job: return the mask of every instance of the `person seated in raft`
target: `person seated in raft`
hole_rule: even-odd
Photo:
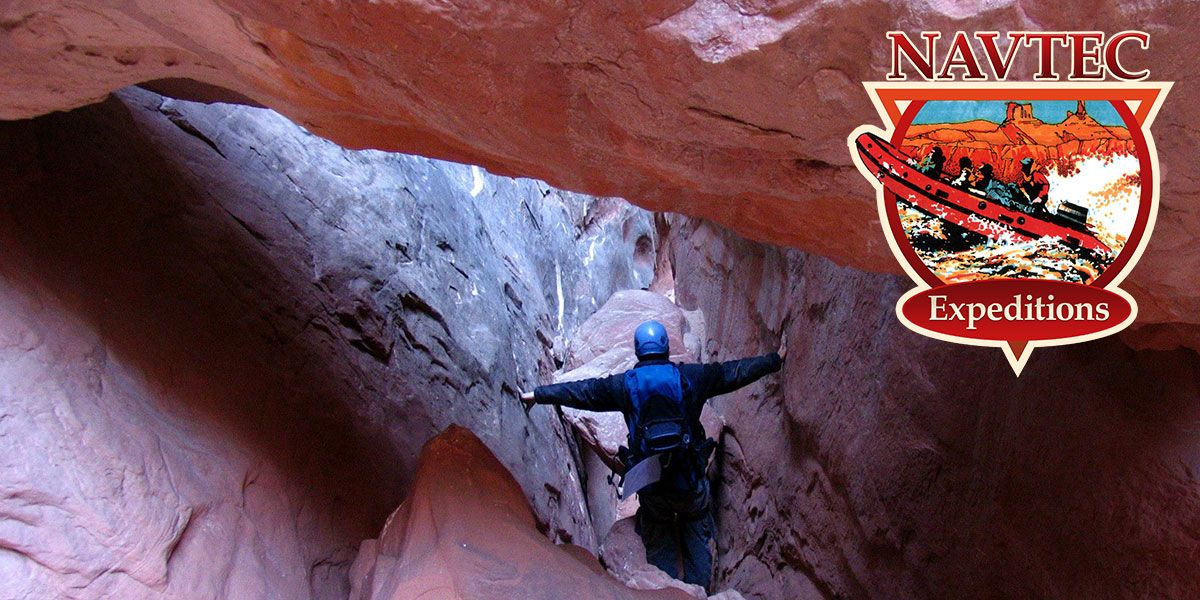
[[[963,189],[967,188],[977,177],[976,171],[970,158],[965,156],[959,159],[959,173],[954,179],[950,181],[950,185]]]
[[[975,186],[978,190],[983,192],[987,198],[1007,208],[1029,213],[1029,208],[1019,201],[1020,193],[1015,184],[1000,181],[994,178],[994,167],[989,163],[985,163],[980,168],[980,176]]]
[[[1018,188],[1024,200],[1034,207],[1045,211],[1048,198],[1049,181],[1040,167],[1035,167],[1032,157],[1027,157],[1021,160],[1022,169]]]
[[[986,193],[989,186],[992,183],[994,174],[994,167],[989,163],[985,163],[980,166],[972,183],[972,187],[981,192]]]
[[[934,146],[932,150],[917,166],[918,171],[927,176],[936,179],[940,177],[944,163],[946,158],[940,146]]]

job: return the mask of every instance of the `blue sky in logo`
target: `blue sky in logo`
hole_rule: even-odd
[[[1003,122],[1006,112],[1006,101],[928,101],[913,120],[913,124],[958,123],[981,119],[997,123]],[[1034,116],[1047,123],[1058,123],[1064,120],[1068,111],[1073,112],[1076,108],[1076,101],[1032,101]],[[1086,108],[1089,115],[1099,123],[1106,126],[1126,126],[1110,101],[1086,101]]]

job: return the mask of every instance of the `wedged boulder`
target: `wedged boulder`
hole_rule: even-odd
[[[605,573],[597,560],[579,547],[553,544],[539,530],[521,487],[485,445],[468,429],[452,426],[428,442],[421,454],[410,494],[387,521],[378,539],[365,541],[351,569],[351,600],[406,600],[425,597],[452,600],[538,599],[555,600],[565,598],[686,600],[693,597],[677,589],[633,590]]]
[[[665,326],[670,340],[670,355],[672,360],[695,360],[699,350],[688,316],[665,295],[645,290],[622,290],[613,294],[600,309],[586,319],[569,343],[569,353],[564,367],[568,372],[560,380],[587,378],[626,369],[636,362],[633,345],[633,333],[637,326],[648,319],[657,320]]]

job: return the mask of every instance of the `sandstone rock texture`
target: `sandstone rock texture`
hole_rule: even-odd
[[[531,561],[562,566],[563,584],[632,598],[582,552],[608,554],[610,571],[646,583],[625,523],[597,508],[600,467],[554,410],[522,411],[517,392],[576,368],[615,369],[623,363],[612,334],[639,311],[583,331],[583,322],[618,290],[653,288],[705,323],[688,327],[702,360],[726,359],[775,349],[786,330],[790,353],[782,375],[713,402],[724,441],[717,463],[719,586],[757,598],[1191,598],[1200,596],[1200,496],[1197,492],[1200,359],[1180,343],[1200,348],[1197,133],[1194,7],[1189,2],[794,2],[501,3],[106,0],[88,2],[0,0],[0,119],[39,118],[0,124],[0,592],[3,598],[286,598],[405,597],[411,583],[479,594],[473,572],[500,585],[532,585]],[[1176,86],[1154,126],[1163,168],[1162,208],[1148,252],[1125,286],[1142,305],[1139,327],[1120,338],[1037,352],[1019,380],[993,350],[954,346],[913,335],[891,311],[906,282],[880,272],[896,269],[875,225],[873,191],[851,165],[844,137],[853,125],[877,120],[859,81],[881,79],[888,61],[884,30],[1077,29],[1081,14],[1095,30],[1144,29],[1153,49],[1134,59]],[[612,198],[594,198],[431,159],[343,148],[417,152],[690,216],[655,217]],[[196,105],[126,86],[138,83],[180,98],[269,106],[307,129],[259,108]],[[482,513],[514,543],[504,547],[459,522]],[[420,467],[420,448],[453,423],[455,428]],[[442,561],[422,563],[421,549],[436,550]]]
[[[615,523],[605,536],[601,552],[601,556],[607,569],[628,586],[635,589],[672,589],[684,592],[688,597],[704,600],[711,598],[719,598],[723,600],[742,599],[741,595],[733,590],[726,590],[713,596],[708,596],[703,588],[674,579],[663,571],[647,562],[645,547],[635,528],[634,518],[624,518]]]
[[[1151,34],[1151,51],[1130,53],[1130,62],[1150,69],[1154,80],[1177,82],[1155,126],[1164,177],[1163,206],[1147,255],[1126,286],[1141,303],[1141,324],[1153,327],[1127,339],[1142,346],[1200,345],[1200,300],[1194,283],[1200,260],[1196,239],[1200,185],[1193,162],[1200,149],[1197,70],[1193,40],[1199,30],[1190,1],[1122,2],[997,0],[978,4],[933,0],[827,2],[672,0],[641,3],[453,2],[428,1],[286,3],[273,0],[104,0],[92,2],[9,0],[0,4],[0,118],[21,118],[86,105],[132,83],[151,82],[159,89],[198,98],[256,102],[274,108],[315,133],[350,147],[395,150],[483,165],[492,172],[537,177],[562,188],[602,195],[619,195],[648,208],[709,218],[753,239],[798,247],[873,272],[899,270],[875,224],[874,191],[853,167],[844,139],[853,126],[878,120],[859,82],[881,80],[891,64],[885,31],[1063,30],[1085,27],[1111,33],[1135,27]],[[1013,74],[1032,74],[1033,55],[1021,54]]]
[[[563,598],[690,600],[693,596],[676,589],[638,591],[630,588],[608,576],[597,560],[581,548],[555,545],[539,532],[522,489],[486,446],[467,429],[452,427],[428,443],[418,464],[411,493],[389,518],[378,539],[365,541],[352,569],[351,600],[406,600],[420,598],[487,600],[498,598],[557,600]]]
[[[586,197],[553,190],[541,182],[493,177],[476,168],[410,156],[339,148],[267,110],[176,101],[131,88],[93,107],[0,125],[0,462],[0,598],[346,598],[349,568],[361,540],[376,536],[385,518],[410,491],[420,449],[429,438],[453,423],[471,428],[515,476],[534,512],[526,521],[544,537],[599,551],[587,509],[573,434],[552,412],[525,414],[515,396],[562,366],[567,337],[617,289],[646,287],[652,280],[657,235],[652,215],[618,200]]]
[[[995,350],[945,344],[909,332],[893,316],[894,301],[909,285],[899,278],[838,267],[826,259],[749,242],[713,224],[675,219],[667,237],[673,260],[677,300],[682,307],[705,312],[709,359],[726,359],[773,349],[787,331],[788,354],[780,386],[754,386],[713,401],[727,421],[718,470],[719,583],[756,598],[1188,598],[1200,595],[1200,577],[1193,565],[1200,548],[1200,445],[1195,434],[1200,360],[1192,350],[1135,351],[1113,338],[1077,346],[1037,350],[1019,380]]]

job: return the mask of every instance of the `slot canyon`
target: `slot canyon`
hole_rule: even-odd
[[[1193,165],[1200,150],[1192,5],[1182,0],[1158,2],[740,2],[713,0],[619,3],[201,0],[6,1],[0,8],[0,600],[69,599],[748,598],[1192,598],[1200,596],[1200,293],[1200,180]],[[1074,29],[1083,13],[1090,29],[1150,31],[1155,45],[1138,60],[1174,87],[1154,125],[1164,188],[1151,242],[1123,286],[1139,302],[1138,322],[1118,336],[1037,351],[1018,379],[997,349],[955,345],[916,335],[896,320],[895,301],[910,288],[880,231],[874,191],[853,165],[845,139],[855,124],[879,122],[861,82],[882,79],[889,57],[881,34],[897,22],[910,31]],[[717,537],[712,590],[684,583],[649,565],[631,519],[637,500],[620,500],[607,475],[625,426],[619,415],[520,403],[520,394],[541,384],[617,373],[633,365],[632,329],[650,317],[667,325],[674,360],[711,362],[769,353],[788,343],[783,369],[706,406],[703,427],[719,443],[711,465]]]

